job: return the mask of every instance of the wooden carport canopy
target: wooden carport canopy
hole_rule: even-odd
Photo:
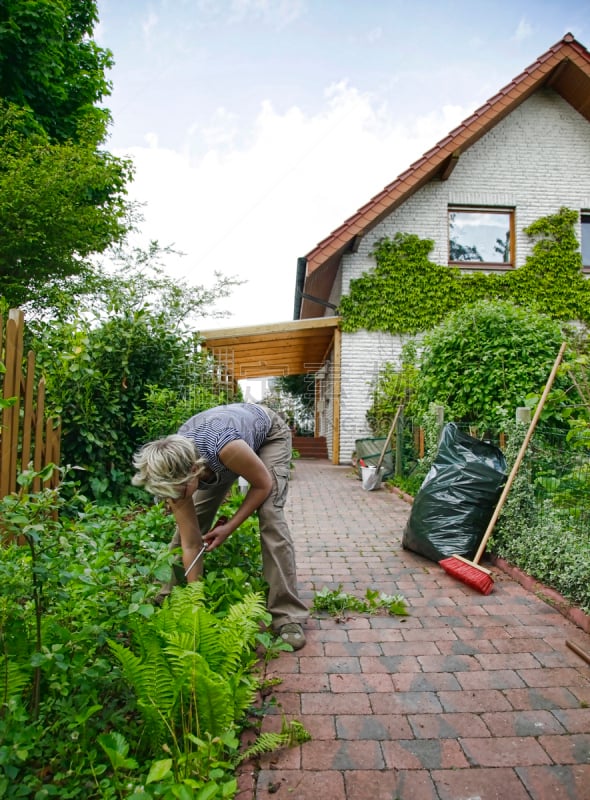
[[[339,317],[324,317],[313,319],[299,320],[255,326],[204,331],[200,333],[202,347],[221,364],[229,377],[235,381],[265,377],[270,378],[315,373],[325,364],[327,357],[331,358],[333,369],[332,457],[337,461],[339,450],[340,408],[340,342]]]

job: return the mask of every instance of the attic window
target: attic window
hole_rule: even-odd
[[[514,265],[514,211],[509,209],[467,208],[449,207],[449,263],[463,265],[467,263],[472,267],[506,267]]]
[[[582,261],[584,269],[590,270],[590,213],[582,212],[581,217],[581,241]]]

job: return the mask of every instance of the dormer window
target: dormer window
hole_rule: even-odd
[[[514,210],[510,209],[455,207],[449,207],[449,263],[461,266],[468,265],[472,268],[488,268],[511,267],[515,265],[514,252]]]

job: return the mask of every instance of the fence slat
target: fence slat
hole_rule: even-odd
[[[3,476],[2,483],[2,496],[15,491],[16,485],[19,424],[21,375],[23,344],[23,330],[24,316],[23,312],[17,309],[10,309],[6,327],[4,388],[3,393],[4,400],[17,398],[13,405],[3,409],[2,422],[2,438],[1,459]]]
[[[22,424],[21,468],[21,470],[28,468],[31,456],[32,431],[32,427],[34,416],[34,408],[33,404],[34,398],[35,355],[31,350],[30,350],[27,357],[27,363],[26,374],[22,391],[24,399],[24,414]]]
[[[3,409],[0,420],[0,498],[17,490],[17,473],[28,468],[32,461],[33,469],[38,472],[50,463],[59,464],[61,441],[61,423],[59,419],[45,419],[45,381],[42,377],[35,388],[35,355],[32,351],[28,353],[24,373],[24,313],[19,309],[10,309],[6,322],[0,314],[0,359],[6,370],[0,377],[2,384],[0,396],[5,400],[15,398],[14,404]],[[59,483],[59,471],[55,470],[46,485],[56,488]],[[38,478],[32,485],[33,491],[39,491],[41,487]]]

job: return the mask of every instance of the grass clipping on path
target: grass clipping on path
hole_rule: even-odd
[[[348,610],[363,613],[373,613],[385,610],[390,616],[407,616],[408,612],[405,599],[402,595],[389,595],[370,588],[366,590],[364,599],[360,599],[355,596],[343,591],[342,584],[339,584],[337,588],[332,590],[325,587],[315,594],[311,609],[314,612],[324,612],[336,617],[342,618]]]

